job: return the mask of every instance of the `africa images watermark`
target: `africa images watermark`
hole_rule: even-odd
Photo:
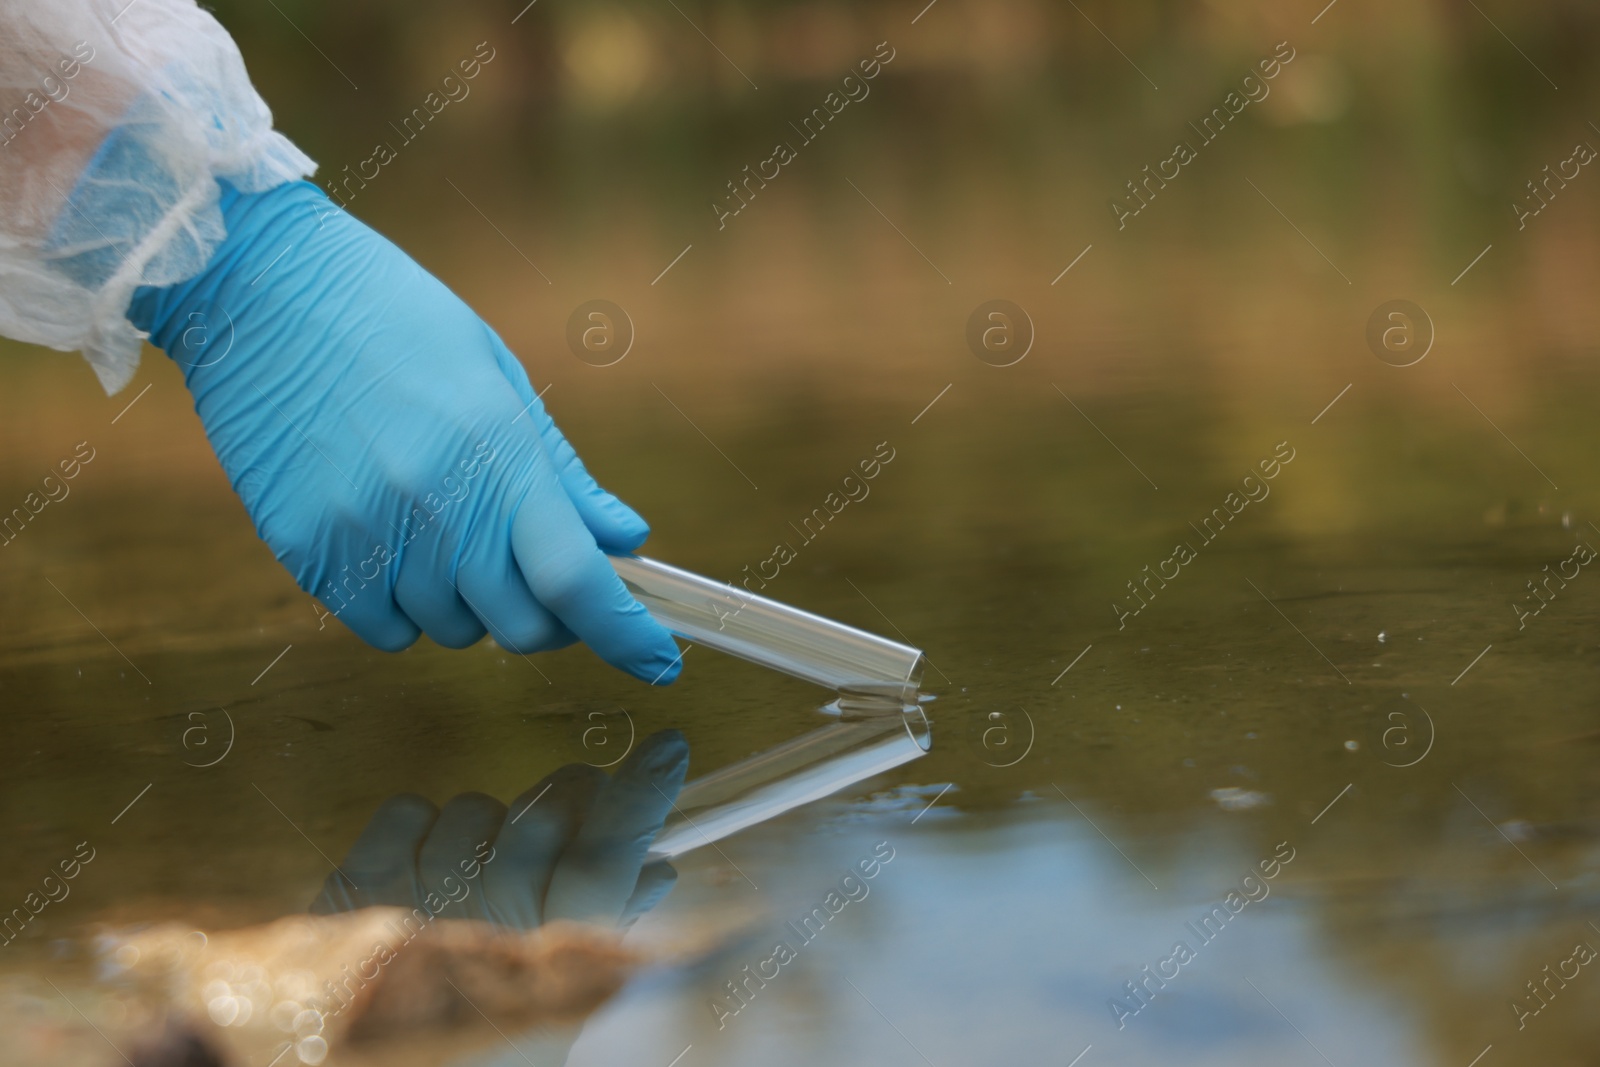
[[[1270,495],[1271,489],[1268,485],[1297,454],[1287,440],[1276,444],[1273,456],[1258,462],[1259,478],[1254,470],[1242,479],[1243,496],[1237,491],[1227,492],[1222,505],[1213,508],[1197,528],[1191,521],[1190,525],[1201,538],[1200,549],[1204,548],[1217,538],[1230,522],[1236,519],[1252,501],[1261,503]],[[1149,564],[1142,569],[1143,577],[1128,581],[1127,586],[1137,607],[1128,608],[1113,602],[1112,607],[1119,621],[1119,631],[1126,628],[1128,619],[1136,617],[1153,601],[1158,590],[1151,587],[1152,581],[1162,590],[1182,573],[1182,568],[1198,558],[1198,550],[1185,540],[1176,546],[1173,554],[1156,565],[1154,574]],[[1173,568],[1169,574],[1166,568],[1169,563]]]
[[[452,102],[461,103],[471,94],[470,84],[496,56],[498,52],[485,40],[477,45],[472,56],[458,62],[455,69],[443,77],[439,89],[428,92],[422,102],[400,119],[400,125],[390,124],[399,136],[399,147],[403,148],[418,138],[426,127]],[[346,164],[342,169],[343,178],[336,175],[326,183],[326,190],[334,206],[319,214],[319,220],[326,214],[347,209],[348,203],[398,157],[399,150],[386,139],[378,142],[368,156],[354,164]]]
[[[64,501],[71,493],[70,482],[96,457],[96,451],[86,440],[75,445],[73,455],[59,461],[56,466],[60,476],[54,471],[42,477],[40,484],[43,496],[38,489],[27,492],[21,503],[0,519],[0,547],[6,547],[20,535],[21,531],[51,503]]]
[[[1270,882],[1295,858],[1296,852],[1287,840],[1275,846],[1273,857],[1259,861],[1257,867],[1260,877],[1253,871],[1242,878],[1238,887],[1228,892],[1221,903],[1214,906],[1199,919],[1199,926],[1190,921],[1184,925],[1197,941],[1194,949],[1184,940],[1176,940],[1169,955],[1157,961],[1154,970],[1147,964],[1135,978],[1124,983],[1123,990],[1127,999],[1108,998],[1108,1007],[1120,1030],[1125,1029],[1127,1020],[1143,1011],[1169,983],[1179,976],[1182,968],[1197,959],[1198,950],[1216,939],[1231,920],[1244,911],[1249,904],[1263,901],[1270,893]]]
[[[888,41],[878,43],[872,57],[860,61],[855,68],[859,75],[853,73],[844,77],[839,89],[833,90],[796,125],[791,121],[790,125],[799,136],[802,148],[814,141],[851,103],[864,101],[871,92],[869,84],[897,54]],[[786,139],[775,145],[771,156],[757,164],[754,172],[749,164],[743,166],[743,179],[726,181],[729,194],[711,202],[711,207],[717,219],[719,231],[725,229],[727,220],[740,214],[766,185],[780,176],[783,168],[798,158],[799,150]]]
[[[457,861],[462,880],[448,874],[440,880],[438,892],[428,889],[420,904],[398,918],[384,924],[390,936],[374,941],[371,952],[357,963],[341,965],[338,980],[324,978],[320,992],[300,999],[281,999],[269,1010],[277,1026],[288,1035],[288,1044],[279,1055],[293,1047],[301,1063],[318,1064],[328,1055],[328,1042],[322,1035],[328,1022],[358,1001],[369,983],[373,983],[404,948],[432,927],[432,923],[453,904],[461,904],[471,895],[471,883],[495,857],[497,851],[486,840],[475,847],[473,857]],[[207,988],[207,1013],[217,1026],[245,1026],[252,1016],[252,997],[240,995],[226,980],[216,979]]]
[[[341,568],[343,576],[338,586],[332,578],[324,580],[325,591],[315,594],[327,609],[318,612],[319,630],[323,628],[327,615],[338,616],[370,581],[376,580],[384,568],[399,558],[401,549],[417,538],[449,504],[464,500],[471,488],[470,484],[495,457],[495,450],[486,440],[475,445],[473,455],[458,462],[459,479],[454,472],[443,477],[438,491],[430,491],[418,500],[401,526],[394,527],[399,536],[392,548],[388,542],[378,542],[368,558],[358,563],[353,575],[349,563]],[[340,601],[336,609],[330,597]]]
[[[1274,54],[1258,62],[1259,77],[1253,72],[1244,76],[1238,89],[1230,90],[1219,105],[1202,118],[1200,127],[1190,122],[1200,140],[1200,148],[1204,148],[1217,138],[1251,103],[1265,101],[1271,90],[1269,84],[1297,54],[1287,40],[1276,44]],[[1144,177],[1137,182],[1131,179],[1126,182],[1130,195],[1112,198],[1107,202],[1120,231],[1125,229],[1127,220],[1140,214],[1166,185],[1182,173],[1182,168],[1199,158],[1199,150],[1186,140],[1176,144],[1171,155],[1155,164],[1153,174],[1151,164],[1143,168]]]
[[[822,505],[813,508],[797,528],[791,521],[790,525],[801,538],[800,548],[804,548],[816,539],[832,520],[838,517],[851,502],[862,502],[870,495],[871,489],[867,483],[876,478],[898,454],[887,440],[876,445],[872,456],[857,462],[856,470],[841,479],[840,490],[827,492]],[[749,564],[743,566],[742,593],[739,586],[728,583],[728,595],[723,605],[711,604],[711,610],[718,616],[718,630],[724,629],[728,621],[738,615],[749,602],[744,593],[755,594],[757,590],[750,587],[752,581],[758,582],[761,589],[779,576],[783,568],[798,558],[798,551],[791,542],[785,541],[775,546],[772,554],[756,564],[754,574]],[[770,575],[766,569],[769,564],[772,569]]]
[[[70,82],[78,76],[84,66],[96,58],[96,50],[86,41],[78,41],[73,47],[70,55],[64,54],[56,62],[52,73],[43,75],[36,89],[29,89],[23,99],[22,104],[0,115],[0,147],[9,147],[33,119],[42,114],[51,103],[64,103],[71,93]]]
[[[814,907],[799,920],[799,925],[792,921],[786,923],[785,928],[796,944],[791,945],[788,937],[778,939],[768,956],[751,966],[743,966],[738,977],[722,984],[727,996],[715,996],[707,1002],[720,1031],[726,1028],[727,1020],[737,1015],[754,1000],[758,992],[782,973],[782,968],[798,958],[799,950],[816,938],[833,918],[843,912],[850,903],[864,901],[871,892],[867,882],[876,877],[896,856],[894,849],[886,839],[874,846],[872,854],[859,860],[839,878],[837,888],[828,890],[821,904]]]
[[[1538,616],[1544,608],[1556,598],[1558,591],[1549,586],[1554,580],[1563,591],[1569,582],[1576,579],[1584,566],[1596,559],[1596,551],[1586,542],[1580,542],[1569,556],[1556,563],[1557,573],[1550,573],[1550,564],[1544,565],[1542,578],[1537,586],[1534,579],[1529,579],[1525,584],[1530,593],[1522,599],[1537,605],[1530,610],[1519,603],[1513,603],[1512,607],[1519,620],[1519,631],[1525,629],[1530,619]],[[1572,567],[1571,573],[1567,572],[1566,567],[1569,563]]]
[[[894,460],[898,452],[886,440],[876,445],[872,456],[858,462],[859,478],[854,471],[842,478],[839,491],[830,491],[825,495],[822,505],[813,508],[801,521],[800,526],[790,525],[800,537],[800,547],[806,547],[817,538],[832,520],[840,515],[851,502],[864,502],[871,493],[869,482],[881,473],[882,468]],[[793,562],[798,556],[798,551],[789,541],[775,545],[772,555],[757,563],[753,575],[749,564],[742,568],[745,575],[742,583],[747,591],[754,592],[748,585],[754,579],[764,588],[766,583],[777,578],[783,567]],[[768,575],[765,567],[770,564],[773,571]]]
[[[1548,164],[1543,167],[1543,177],[1537,180],[1527,180],[1526,185],[1530,195],[1512,203],[1512,209],[1519,222],[1518,231],[1525,230],[1528,220],[1538,215],[1554,201],[1558,192],[1580,175],[1581,168],[1598,158],[1595,148],[1587,142],[1579,142],[1575,146],[1570,157],[1557,163],[1555,173]]]
[[[1557,962],[1554,974],[1549,963],[1541,969],[1545,977],[1537,983],[1532,979],[1525,984],[1530,994],[1525,998],[1520,996],[1511,1001],[1511,1008],[1518,1022],[1518,1031],[1526,1028],[1528,1019],[1539,1015],[1566,985],[1580,976],[1582,968],[1597,958],[1596,950],[1587,942],[1578,942],[1569,956]]]
[[[70,883],[96,855],[96,850],[86,841],[77,844],[72,858],[58,861],[56,870],[42,878],[39,890],[30,891],[24,897],[22,906],[14,908],[0,920],[0,947],[5,947],[22,935],[27,926],[53,902],[58,903],[65,900],[70,893]]]

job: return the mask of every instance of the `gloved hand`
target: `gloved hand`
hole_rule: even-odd
[[[382,804],[309,910],[325,915],[379,904],[427,909],[442,921],[469,917],[525,930],[563,919],[626,927],[668,895],[677,877],[667,862],[644,863],[649,848],[669,813],[686,777],[690,750],[681,733],[669,729],[646,738],[612,774],[578,763],[559,769],[518,796],[509,806],[478,792],[457,796],[440,809],[414,793],[397,795]],[[507,1039],[514,1054],[470,1058],[458,1067],[561,1067],[580,1033],[577,1026],[545,1026]]]
[[[471,309],[394,245],[335,206],[313,184],[298,182],[249,196],[222,185],[227,237],[200,275],[174,286],[138,290],[127,317],[180,364],[213,448],[262,537],[298,582],[362,638],[385,651],[406,648],[423,632],[446,647],[466,647],[489,632],[501,646],[523,653],[561,647],[579,637],[608,662],[646,681],[666,684],[682,669],[675,642],[627,592],[600,550],[631,551],[645,539],[649,527],[634,511],[597,485],[541,405],[516,357]]]
[[[400,794],[382,803],[309,910],[318,915],[378,905],[426,908],[441,919],[475,919],[524,930],[562,919],[625,927],[666,897],[677,875],[665,861],[645,864],[648,849],[670,812],[686,776],[690,750],[681,732],[667,729],[649,736],[622,761],[613,776],[585,763],[566,765],[524,791],[509,806],[481,793],[460,794],[440,809],[416,794]]]

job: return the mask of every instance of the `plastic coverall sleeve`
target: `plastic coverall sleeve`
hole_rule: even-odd
[[[250,83],[240,53],[226,30],[192,0],[0,0],[0,335],[68,351],[82,350],[108,393],[124,387],[137,369],[142,335],[125,317],[135,287],[169,285],[200,273],[225,235],[219,204],[219,178],[243,192],[262,192],[313,173],[315,163],[273,128],[270,111]]]

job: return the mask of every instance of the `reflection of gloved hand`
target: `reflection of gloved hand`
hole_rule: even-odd
[[[626,927],[665,897],[677,875],[665,861],[645,865],[645,856],[683,783],[688,763],[688,745],[680,733],[672,729],[652,735],[622,762],[614,776],[580,763],[560,768],[506,806],[483,794],[467,793],[450,800],[441,810],[412,793],[392,797],[379,808],[310,909],[324,915],[374,905],[420,907],[442,919],[471,917],[527,930],[562,918]]]
[[[517,359],[475,313],[395,246],[331,204],[312,184],[297,182],[255,195],[222,188],[228,235],[202,274],[175,286],[137,291],[128,317],[181,365],[214,450],[264,539],[299,582],[368,642],[390,651],[408,646],[422,631],[446,647],[466,647],[488,632],[504,646],[523,652],[554,648],[580,637],[608,662],[648,681],[670,682],[680,667],[671,637],[629,596],[599,549],[630,551],[644,540],[649,528],[637,514],[596,484],[544,410]]]

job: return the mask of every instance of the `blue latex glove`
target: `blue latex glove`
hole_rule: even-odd
[[[666,896],[676,880],[676,871],[664,861],[647,863],[647,854],[684,783],[691,753],[681,732],[667,729],[647,737],[611,774],[586,764],[569,764],[532,785],[508,805],[482,793],[463,793],[439,808],[417,794],[399,794],[382,803],[310,908],[314,914],[331,914],[377,905],[427,908],[443,919],[474,919],[517,929],[531,929],[563,919],[627,928]]]
[[[565,919],[626,928],[666,897],[676,881],[676,871],[665,861],[646,863],[649,846],[663,826],[684,783],[691,753],[680,732],[668,729],[647,737],[611,774],[579,763],[558,769],[506,805],[482,793],[459,794],[440,809],[415,793],[393,796],[378,809],[309,909],[316,914],[333,914],[381,904],[420,909],[444,919],[470,918],[522,930]],[[580,1032],[577,1026],[545,1026],[507,1039],[515,1055],[484,1060],[474,1057],[456,1067],[561,1067]]]
[[[488,632],[503,646],[522,653],[551,649],[582,639],[608,662],[648,682],[669,683],[682,667],[674,641],[627,592],[600,550],[630,552],[646,538],[649,527],[634,511],[598,486],[543,408],[518,360],[470,308],[393,244],[333,205],[313,184],[298,182],[250,196],[222,186],[227,236],[201,275],[168,288],[138,290],[127,317],[180,364],[212,446],[262,537],[300,585],[367,642],[386,650],[405,649],[424,631],[440,645],[465,648]]]

